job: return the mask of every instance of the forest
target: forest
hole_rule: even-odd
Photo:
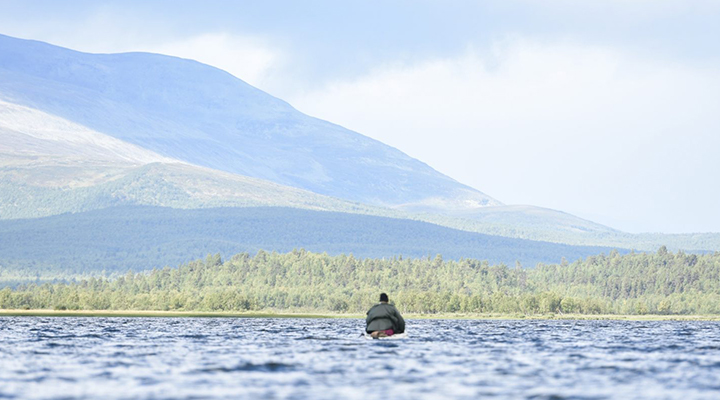
[[[286,253],[298,248],[335,255],[350,254],[360,258],[385,258],[398,255],[419,258],[441,254],[447,259],[470,257],[512,265],[518,260],[528,267],[541,262],[559,262],[563,256],[572,261],[583,257],[613,250],[606,247],[576,246],[487,235],[457,230],[419,221],[346,213],[316,211],[278,207],[218,208],[183,210],[163,207],[127,206],[43,218],[0,221],[0,282],[42,279],[66,278],[72,275],[99,275],[104,271],[111,274],[174,266],[215,253],[228,256],[243,252],[255,253],[260,250]]]
[[[421,258],[360,259],[347,255],[333,256],[300,250],[283,253],[260,251],[256,254],[240,253],[225,261],[217,254],[173,268],[167,267],[139,273],[130,272],[115,278],[89,278],[72,282],[28,284],[0,289],[0,309],[244,311],[254,310],[348,313],[362,313],[376,301],[379,292],[387,292],[402,313],[509,313],[526,315],[556,313],[599,314],[720,314],[720,253],[702,255],[670,252],[662,246],[657,252],[620,254],[614,251],[569,263],[539,265],[533,269],[525,269],[519,264],[512,267],[471,259],[445,260],[440,256]]]

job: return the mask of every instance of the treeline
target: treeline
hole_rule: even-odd
[[[254,256],[242,252],[224,263],[218,254],[175,268],[164,268],[141,273],[128,273],[118,278],[93,278],[71,283],[33,284],[0,290],[0,309],[167,310],[224,311],[272,310],[362,313],[377,300],[378,293],[385,290],[402,312],[423,313],[508,313],[529,314],[562,313],[602,314],[720,314],[720,253],[702,255],[668,252],[664,247],[655,253],[609,254],[589,257],[576,262],[553,265],[540,265],[534,269],[493,265],[477,260],[444,261],[441,257],[417,259],[398,258],[384,259],[358,259],[351,256],[332,256],[299,250],[283,254],[260,251]]]

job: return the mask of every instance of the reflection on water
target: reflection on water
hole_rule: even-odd
[[[85,398],[136,399],[186,398],[399,399],[473,398],[584,399],[620,398],[671,399],[720,399],[720,322],[540,321],[409,320],[408,325],[409,340],[370,341],[360,337],[364,320],[305,319],[137,318],[70,318],[0,317],[0,398],[52,399]]]

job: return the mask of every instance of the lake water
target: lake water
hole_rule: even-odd
[[[720,322],[540,321],[430,320],[408,320],[409,340],[367,340],[360,337],[365,321],[346,319],[188,318],[74,318],[0,317],[0,398],[43,399],[93,398],[114,399],[266,398],[289,399],[435,399],[439,398],[580,399],[720,399]]]

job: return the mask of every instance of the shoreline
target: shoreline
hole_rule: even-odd
[[[110,317],[143,318],[151,317],[164,318],[312,318],[335,319],[365,319],[365,314],[341,314],[306,312],[286,312],[276,311],[254,312],[220,312],[186,311],[127,310],[37,310],[0,310],[0,317],[15,317],[19,316],[34,317]],[[424,314],[404,313],[405,319],[425,319],[438,320],[445,319],[458,320],[462,319],[479,320],[600,320],[653,321],[720,321],[720,315],[621,315],[605,314],[601,315],[579,314],[542,314],[532,315],[510,314]]]

